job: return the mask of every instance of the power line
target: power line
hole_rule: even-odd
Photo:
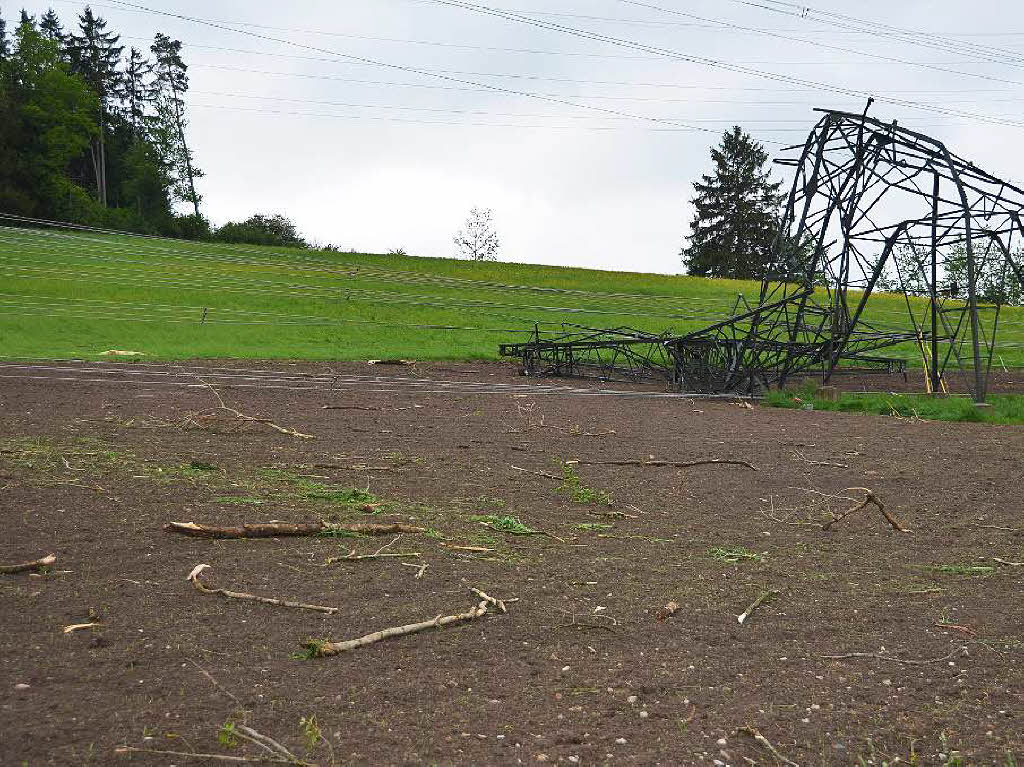
[[[153,9],[123,0],[111,0],[119,5],[142,10],[155,14],[183,20],[218,29],[316,52],[343,57],[347,59],[385,68],[427,76],[461,84],[484,88],[494,92],[520,96],[585,110],[625,117],[708,133],[715,133],[711,129],[634,114],[609,108],[575,102],[515,89],[463,79],[433,71],[410,66],[396,64],[351,54],[343,54],[320,47],[235,28],[187,15]]]
[[[986,74],[953,69],[928,62],[918,62],[901,58],[867,52],[842,46],[838,46],[815,40],[810,40],[774,31],[738,25],[733,23],[704,17],[689,13],[667,8],[638,0],[619,0],[619,2],[645,8],[663,13],[701,20],[720,25],[724,28],[744,31],[753,34],[802,43],[829,50],[851,53],[885,62],[896,63],[967,77],[982,79],[1005,84],[1024,85],[1022,81],[1005,79]]]
[[[810,6],[777,0],[729,0],[732,2],[800,19],[811,18],[850,31],[898,40],[905,43],[944,52],[959,51],[976,55],[988,55],[991,62],[1017,66],[1024,60],[1019,52],[1007,49],[958,41],[949,36],[930,32],[910,30],[875,21],[864,20],[851,16],[829,11],[821,11]]]
[[[952,110],[939,106],[885,96],[880,96],[863,91],[782,74],[769,72],[710,58],[645,44],[544,21],[461,0],[429,0],[437,4],[461,9],[576,37],[609,43],[616,46],[658,54],[667,58],[686,61],[710,67],[802,86],[808,88],[864,98],[874,95],[876,99],[903,106],[913,106],[933,112],[972,119],[988,123],[1024,127],[1024,121],[1012,121],[975,113]]]

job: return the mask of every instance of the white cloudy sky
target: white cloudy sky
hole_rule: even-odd
[[[129,44],[145,48],[157,29],[182,40],[191,77],[190,138],[199,164],[207,173],[200,186],[205,212],[216,224],[260,211],[287,213],[311,239],[376,252],[400,247],[416,255],[451,256],[453,236],[471,206],[493,207],[504,260],[676,273],[691,211],[692,182],[709,167],[708,148],[733,123],[746,128],[775,155],[782,144],[801,142],[815,120],[813,106],[861,110],[863,98],[650,54],[447,6],[436,0],[250,0],[137,0],[150,9],[212,20],[228,30],[99,1],[92,5]],[[497,0],[495,6],[545,21],[740,66],[876,95],[873,115],[932,133],[984,168],[1011,180],[1024,179],[1024,4],[1007,0],[904,2],[822,0],[802,19],[795,5],[775,0],[649,0],[657,9],[622,0]],[[924,47],[880,33],[879,24],[919,31]],[[486,90],[474,83],[552,96],[572,105]],[[67,25],[82,3],[52,2]],[[830,13],[852,14],[868,23],[857,31]],[[462,84],[381,64],[445,73]],[[579,104],[617,110],[630,117],[603,115]],[[935,114],[927,106],[976,115],[969,117]],[[693,124],[705,130],[674,129],[671,123]],[[25,7],[38,14],[48,4],[32,2]],[[380,63],[355,62],[344,55],[368,58]],[[885,97],[922,105],[894,104]]]

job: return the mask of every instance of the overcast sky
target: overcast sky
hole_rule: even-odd
[[[861,110],[863,97],[771,79],[783,75],[877,96],[872,115],[931,133],[980,166],[1011,181],[1024,178],[1024,4],[1017,2],[820,1],[805,18],[788,2],[737,0],[502,0],[494,5],[546,22],[763,72],[766,76],[666,57],[481,14],[432,0],[316,0],[228,2],[224,0],[138,0],[146,8],[216,21],[223,29],[100,1],[91,5],[128,44],[147,49],[155,30],[182,39],[191,79],[189,139],[205,176],[199,184],[204,211],[216,224],[261,212],[285,212],[315,241],[377,253],[399,247],[414,255],[452,256],[452,237],[472,206],[491,207],[502,243],[500,260],[675,273],[691,215],[692,182],[709,169],[709,148],[731,124],[741,125],[776,157],[783,144],[802,142],[816,119],[813,106]],[[880,24],[922,32],[923,47],[887,35]],[[51,3],[68,27],[83,4],[64,1]],[[485,85],[546,96],[568,104],[486,89]],[[833,13],[853,15],[869,23],[857,31]],[[969,117],[934,113],[928,107],[973,114]],[[38,14],[49,4],[32,2],[25,7]],[[443,73],[448,80],[408,69]]]

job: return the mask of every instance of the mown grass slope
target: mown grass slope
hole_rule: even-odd
[[[651,331],[687,332],[730,316],[741,293],[755,301],[757,283],[506,263],[475,263],[456,260],[218,245],[86,232],[0,228],[0,353],[9,357],[94,357],[109,349],[141,351],[150,359],[255,358],[356,359],[398,357],[425,359],[484,359],[497,357],[497,344],[526,337],[536,323],[548,331],[566,324],[593,327],[629,326]],[[1000,334],[1000,357],[1006,365],[1024,364],[1024,312],[1005,309]],[[870,301],[869,318],[895,328],[909,328],[903,297],[879,294]],[[920,365],[920,352],[910,343],[888,352]]]

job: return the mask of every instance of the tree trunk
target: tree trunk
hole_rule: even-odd
[[[193,204],[196,217],[200,216],[199,212],[198,201],[195,190],[193,172],[191,165],[191,160],[184,133],[177,91],[172,86],[172,91],[174,99],[175,120],[182,148],[185,161],[191,199]]]

